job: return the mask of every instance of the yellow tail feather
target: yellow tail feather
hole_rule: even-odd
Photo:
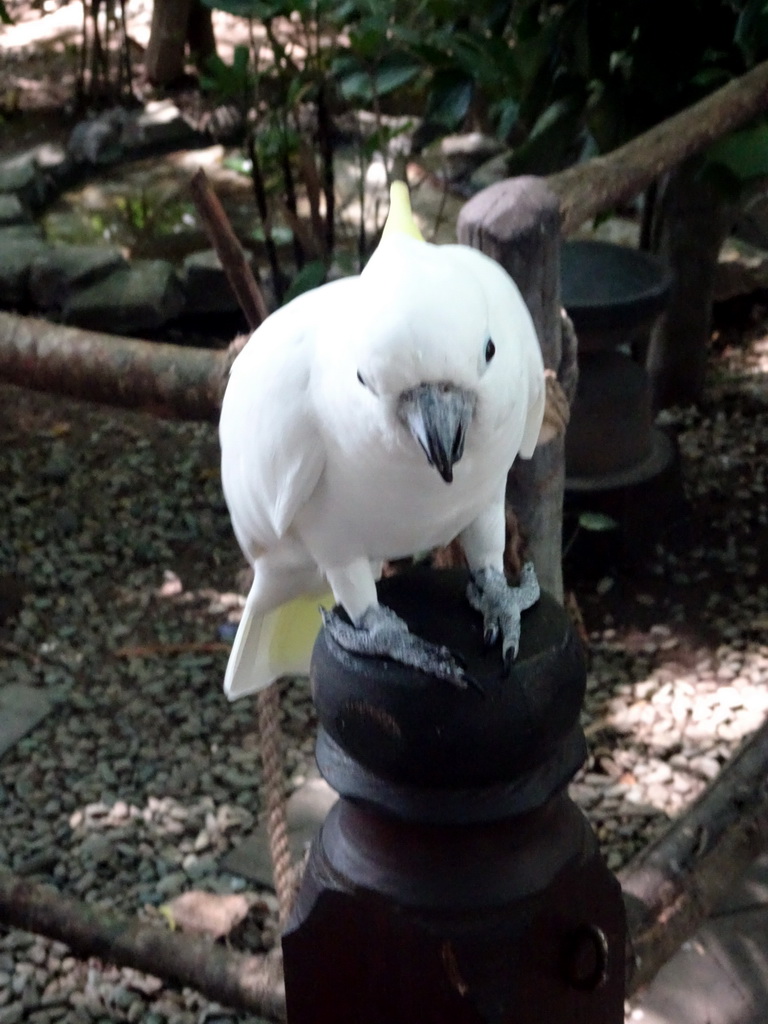
[[[252,613],[247,602],[235,639],[226,672],[224,690],[229,699],[233,700],[265,688],[283,676],[308,673],[313,646],[321,625],[320,607],[332,608],[335,602],[331,592],[319,596],[301,596],[261,616]]]

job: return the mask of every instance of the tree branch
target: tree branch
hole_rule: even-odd
[[[229,369],[239,346],[232,346],[224,352],[121,337],[52,324],[47,321],[0,312],[0,379],[25,387],[113,405],[137,408],[183,419],[213,419],[217,417]]]
[[[631,962],[635,965],[627,988],[630,994],[649,981],[663,965],[708,917],[721,897],[768,843],[768,725],[766,721],[685,814],[675,821],[668,831],[638,855],[619,875],[627,906]]]
[[[0,867],[0,922],[65,943],[81,959],[96,957],[119,966],[129,966],[178,985],[191,987],[214,1001],[242,1010],[256,1013],[269,1020],[279,1022],[286,1021],[285,996],[277,962],[268,957],[242,954],[214,944],[209,940],[142,924],[137,920],[95,909],[88,905],[61,895],[51,888],[32,883]]]
[[[589,218],[637,195],[660,176],[689,157],[698,153],[726,133],[744,124],[768,107],[768,62],[763,62],[742,76],[733,80],[715,92],[608,154],[594,158],[548,177],[547,184],[560,198],[563,234],[569,234]]]
[[[201,167],[190,181],[190,188],[198,213],[203,221],[207,234],[218,256],[233,291],[252,331],[256,329],[267,317],[269,313],[264,297],[225,212],[204,171]]]

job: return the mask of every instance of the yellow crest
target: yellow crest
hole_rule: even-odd
[[[393,181],[390,187],[390,206],[387,218],[382,234],[382,239],[396,233],[409,235],[419,240],[424,240],[422,235],[413,217],[408,186],[404,181]]]

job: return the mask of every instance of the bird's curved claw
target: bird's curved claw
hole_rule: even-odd
[[[485,691],[466,670],[464,663],[446,647],[433,644],[418,637],[409,630],[406,623],[390,609],[380,605],[371,605],[361,617],[357,625],[351,624],[334,611],[321,610],[324,627],[339,646],[351,653],[369,657],[386,657],[447,682],[461,689],[471,687],[481,693]]]
[[[518,654],[521,628],[521,613],[534,605],[540,596],[540,589],[532,563],[526,562],[522,568],[518,587],[509,586],[502,572],[492,568],[484,568],[473,572],[467,589],[467,597],[471,606],[483,615],[484,639],[487,646],[495,644],[501,634],[502,652],[505,668],[510,668]]]

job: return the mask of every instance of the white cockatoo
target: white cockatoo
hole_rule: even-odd
[[[396,614],[378,603],[376,585],[383,562],[424,552],[459,537],[471,572],[467,599],[483,615],[486,641],[493,644],[501,633],[504,658],[516,656],[522,611],[539,598],[533,566],[526,565],[518,587],[509,587],[503,573],[506,477],[515,457],[531,457],[542,425],[545,396],[544,369],[533,323],[517,287],[499,263],[467,245],[431,245],[422,239],[412,218],[406,184],[395,182],[383,238],[362,273],[304,293],[271,315],[256,331],[233,364],[221,411],[222,484],[237,539],[255,574],[226,669],[225,691],[231,700],[265,687],[283,675],[307,671],[312,642],[320,627],[319,597],[329,589],[350,618],[324,612],[325,626],[342,647],[359,654],[388,657],[463,686],[469,681],[449,651],[416,637]]]

